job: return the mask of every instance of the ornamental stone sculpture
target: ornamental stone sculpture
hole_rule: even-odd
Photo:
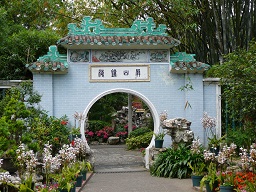
[[[194,138],[194,133],[190,129],[191,122],[187,120],[184,118],[176,118],[168,120],[166,119],[161,122],[163,129],[165,129],[167,130],[167,134],[171,136],[172,140],[172,143],[174,147],[178,145],[180,143],[191,144]]]

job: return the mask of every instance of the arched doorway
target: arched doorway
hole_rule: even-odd
[[[156,132],[158,127],[160,126],[160,122],[159,120],[157,111],[153,104],[151,103],[147,97],[140,93],[136,91],[130,89],[122,88],[114,88],[116,89],[111,89],[101,93],[91,100],[91,101],[86,107],[83,113],[84,118],[85,117],[87,116],[90,109],[96,101],[103,97],[104,96],[112,93],[116,93],[119,92],[131,94],[136,96],[142,99],[144,103],[148,105],[149,108],[153,118],[154,124],[154,132]],[[85,121],[84,119],[81,123],[81,129],[82,139],[86,140],[85,139],[84,130],[85,125]]]
[[[112,93],[123,92],[121,93],[126,93],[134,95],[138,97],[149,107],[154,123],[154,132],[158,132],[157,131],[160,125],[160,122],[158,113],[156,109],[149,99],[147,97],[140,93],[131,89],[121,88],[114,88],[116,89],[111,89],[104,92],[103,92],[92,99],[91,101],[86,107],[83,113],[83,117],[86,117],[88,114],[90,109],[96,101],[103,97],[104,96]],[[147,168],[148,162],[148,157],[149,153],[148,149],[153,146],[154,137],[153,135],[150,145],[146,149],[145,164]],[[82,139],[85,140],[85,129],[84,131],[85,123],[85,118],[81,123],[81,129]]]

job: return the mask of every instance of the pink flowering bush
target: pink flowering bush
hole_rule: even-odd
[[[89,130],[86,130],[85,132],[85,136],[87,140],[87,142],[91,142],[91,141],[95,140],[96,136],[96,135],[93,131]]]
[[[97,133],[95,133],[99,140],[101,137],[102,139],[107,140],[109,137],[114,135],[114,128],[106,126],[107,127],[105,127],[102,129],[98,131],[95,132]]]
[[[135,130],[137,128],[134,124],[132,127],[132,130]],[[126,130],[128,130],[128,125],[125,125],[124,128]]]
[[[124,132],[120,132],[116,133],[116,137],[119,137],[124,139],[127,138],[128,134],[128,132],[126,131],[122,131]]]

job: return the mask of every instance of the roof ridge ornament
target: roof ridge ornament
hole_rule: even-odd
[[[36,62],[30,63],[31,64],[26,64],[26,67],[33,72],[37,72],[38,73],[42,72],[43,73],[47,73],[64,74],[68,72],[68,68],[69,66],[67,62],[67,55],[59,53],[56,45],[51,45],[49,48],[49,50],[46,55],[39,57]]]
[[[170,72],[173,73],[202,73],[210,68],[210,65],[205,63],[199,62],[194,58],[195,54],[188,54],[185,52],[176,52],[176,53],[170,56]]]
[[[150,17],[145,20],[140,20],[138,19],[134,21],[132,26],[129,28],[105,28],[100,19],[95,19],[94,22],[90,16],[85,16],[82,20],[80,27],[77,26],[77,24],[73,23],[68,24],[68,28],[69,30],[68,35],[81,35],[98,36],[96,35],[105,36],[148,36],[152,35],[161,36],[167,36],[166,30],[167,28],[165,24],[160,24],[156,29],[156,25],[154,22],[153,18]]]

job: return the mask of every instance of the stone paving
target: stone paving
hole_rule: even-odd
[[[193,188],[191,179],[175,179],[152,177],[147,169],[144,168],[143,157],[139,151],[132,151],[126,150],[125,145],[93,145],[89,147],[91,147],[94,152],[95,168],[95,172],[86,184],[81,191],[84,192],[154,192],[158,191],[165,192],[196,192]]]
[[[144,167],[143,159],[142,155],[139,151],[127,150],[125,145],[95,145],[90,147],[94,150],[95,165],[94,163],[96,173],[113,172],[118,172],[137,171],[147,171]]]

